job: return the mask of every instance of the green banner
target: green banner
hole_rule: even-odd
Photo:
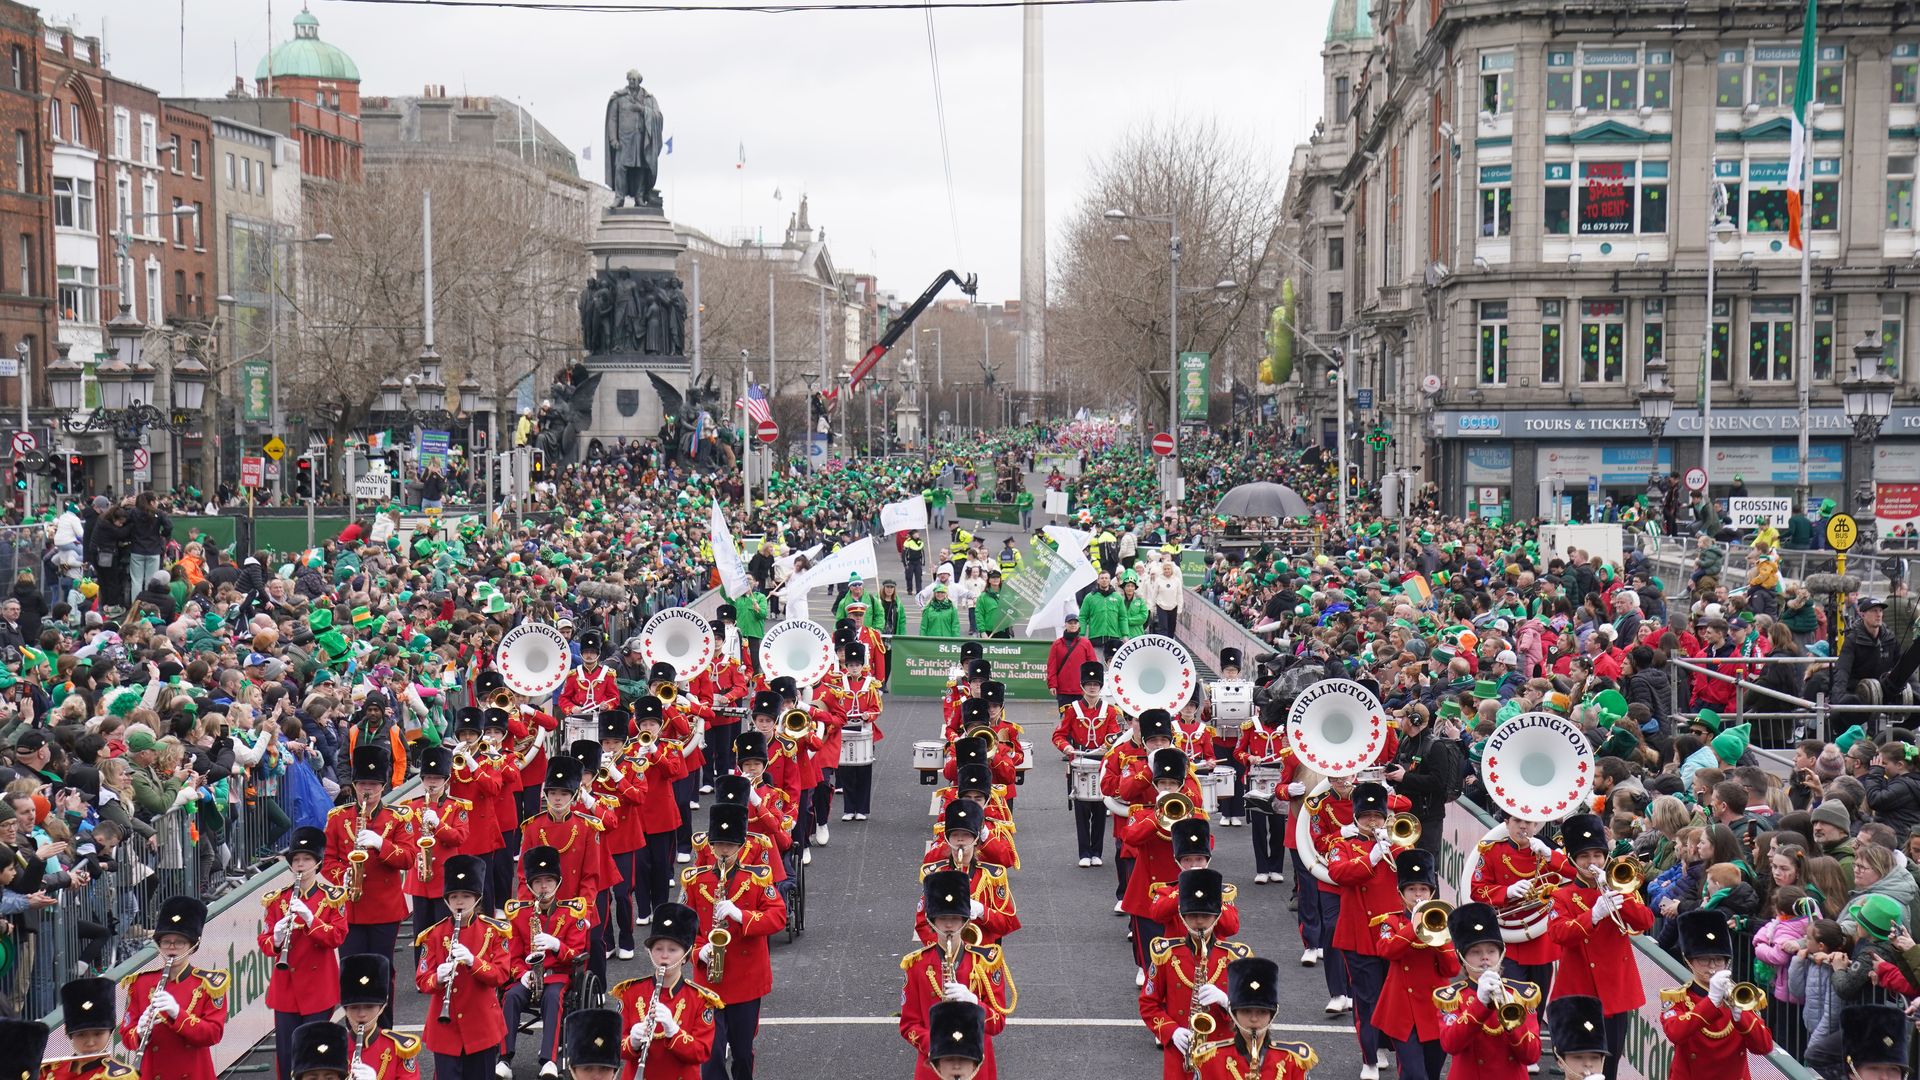
[[[1210,394],[1210,352],[1181,352],[1178,362],[1180,421],[1205,423],[1209,418]]]
[[[243,362],[240,373],[243,421],[249,422],[269,422],[272,418],[271,399],[270,364],[263,360]]]
[[[889,695],[935,698],[943,694],[954,670],[958,667],[962,639],[897,636],[889,640]],[[995,678],[1004,683],[1010,700],[1053,700],[1046,686],[1046,661],[1052,642],[1014,639],[990,639],[982,641],[984,658],[991,663]]]
[[[1207,553],[1205,549],[1200,548],[1186,547],[1180,552],[1179,561],[1185,587],[1196,588],[1203,583],[1205,578]]]
[[[1017,525],[1020,521],[1019,508],[1011,503],[973,503],[961,502],[953,505],[957,517],[992,523]]]

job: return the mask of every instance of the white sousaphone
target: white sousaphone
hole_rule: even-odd
[[[1148,709],[1178,710],[1186,704],[1198,683],[1196,666],[1192,656],[1180,642],[1165,636],[1148,634],[1128,640],[1117,649],[1109,666],[1108,685],[1118,706],[1127,715],[1136,717]]]
[[[797,686],[804,689],[817,683],[828,673],[833,658],[830,632],[816,622],[803,619],[789,619],[770,627],[761,643],[759,657],[762,670],[771,678],[785,676],[793,678]]]
[[[1480,779],[1491,800],[1511,817],[1534,822],[1551,822],[1586,809],[1593,782],[1594,752],[1578,728],[1567,719],[1549,712],[1522,713],[1499,725],[1486,742],[1480,769]],[[1548,871],[1538,875],[1539,890],[1521,898],[1494,897],[1491,902],[1499,909],[1503,939],[1509,943],[1536,939],[1547,930],[1554,888],[1567,882],[1559,875]],[[1465,901],[1481,862],[1480,849],[1484,844],[1502,842],[1511,838],[1506,822],[1493,827],[1466,855],[1457,892]]]
[[[528,621],[515,626],[504,635],[496,649],[495,664],[507,686],[517,694],[540,700],[558,690],[565,680],[571,665],[571,653],[568,640],[557,628],[547,623]]]
[[[1330,778],[1354,777],[1376,761],[1387,737],[1387,716],[1379,699],[1363,685],[1351,680],[1335,678],[1313,682],[1298,693],[1288,714],[1288,743],[1301,769]],[[1318,880],[1332,884],[1311,837],[1311,818],[1304,804],[1294,820],[1296,849],[1304,866]],[[1311,786],[1306,801],[1314,801],[1331,789],[1331,782],[1324,778]]]
[[[641,653],[646,663],[666,662],[674,667],[677,681],[685,682],[697,677],[709,667],[714,658],[715,638],[706,620],[694,611],[683,606],[661,610],[648,619],[641,630]]]

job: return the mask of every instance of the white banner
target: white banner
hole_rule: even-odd
[[[1061,490],[1048,490],[1045,495],[1044,512],[1053,515],[1064,516],[1069,513],[1069,501],[1067,493]]]
[[[797,598],[816,588],[846,581],[857,572],[865,582],[879,578],[876,552],[872,537],[865,537],[858,541],[843,547],[792,579],[780,592],[784,598]]]
[[[883,505],[880,515],[881,531],[888,535],[911,530],[926,530],[928,526],[928,512],[926,500],[923,496],[916,495],[908,499]]]
[[[1055,541],[1062,556],[1072,562],[1086,563],[1085,551],[1093,539],[1093,533],[1058,525],[1045,525],[1042,530],[1044,534]]]
[[[1077,593],[1096,580],[1097,575],[1091,564],[1076,550],[1067,560],[1071,568],[1067,574],[1049,576],[1043,598],[1035,607],[1026,627],[1025,636],[1029,638],[1044,638],[1054,636],[1054,632],[1063,627],[1066,612],[1078,610]]]
[[[719,504],[716,500],[711,506],[710,535],[716,566],[720,576],[723,589],[729,599],[747,595],[752,590],[752,581],[745,567]]]

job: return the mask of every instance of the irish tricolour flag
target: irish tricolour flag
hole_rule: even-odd
[[[1807,179],[1806,175],[1808,134],[1807,128],[1809,108],[1814,96],[1816,57],[1816,16],[1817,0],[1806,0],[1801,45],[1793,100],[1792,137],[1788,173],[1789,241],[1796,250],[1802,247],[1802,226]]]

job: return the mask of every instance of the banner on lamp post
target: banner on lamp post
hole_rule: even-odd
[[[1178,358],[1178,385],[1179,421],[1205,423],[1209,416],[1210,392],[1210,352],[1182,352]]]
[[[266,361],[247,361],[241,365],[241,381],[242,419],[249,423],[266,423],[272,420],[271,383],[271,367]]]

